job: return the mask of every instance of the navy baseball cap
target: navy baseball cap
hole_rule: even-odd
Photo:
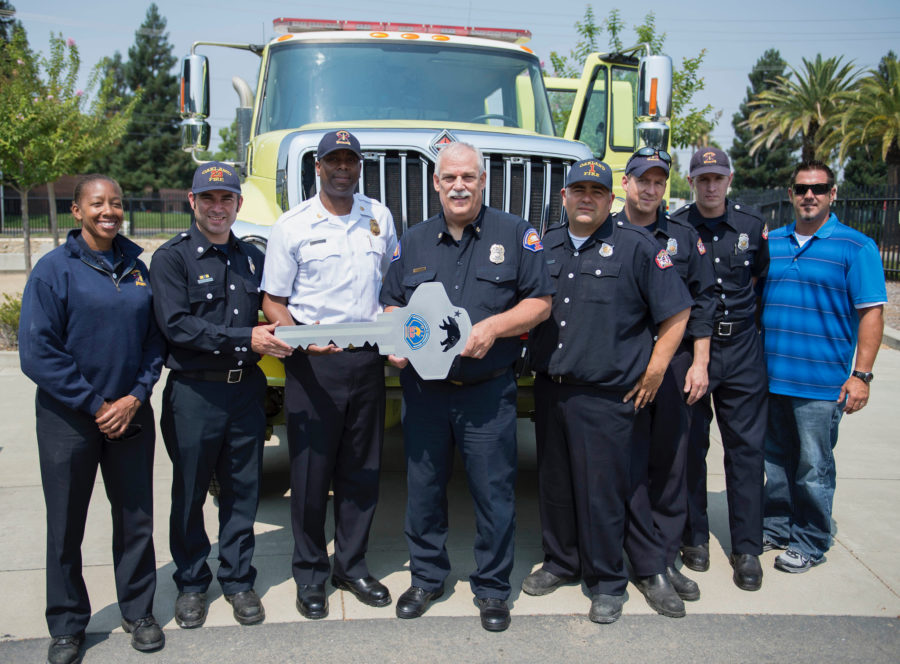
[[[337,130],[325,134],[320,141],[318,145],[316,158],[321,159],[328,154],[335,151],[344,149],[355,153],[358,157],[362,157],[359,140],[349,132],[345,130]]]
[[[226,190],[241,195],[240,179],[236,170],[232,165],[216,161],[211,161],[198,166],[193,176],[192,193],[199,193],[214,190]]]
[[[601,161],[593,159],[587,159],[576,163],[569,169],[565,184],[566,187],[582,182],[593,182],[604,187],[609,191],[612,191],[612,175],[611,170],[608,165]]]
[[[635,152],[630,158],[626,165],[625,174],[639,177],[652,168],[661,168],[668,175],[670,170],[671,158],[667,152],[649,147],[644,147]]]
[[[692,178],[707,173],[713,173],[726,176],[731,175],[730,162],[726,153],[721,149],[714,147],[704,147],[695,152],[690,161],[689,174]]]

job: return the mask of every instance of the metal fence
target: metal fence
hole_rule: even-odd
[[[142,194],[125,195],[123,202],[125,213],[125,223],[123,231],[126,235],[139,236],[172,235],[190,227],[192,216],[186,193],[152,195]],[[5,236],[20,237],[22,233],[21,206],[22,201],[7,189],[2,202],[2,217],[0,217],[0,235]],[[50,203],[46,196],[28,196],[29,226],[32,234],[50,233],[49,209]],[[78,225],[72,217],[70,212],[72,201],[71,197],[56,197],[56,208],[60,233]]]
[[[865,234],[876,242],[881,253],[886,279],[900,280],[900,187],[879,186],[860,189],[846,187],[838,187],[837,199],[831,208],[841,222]],[[750,190],[737,193],[733,198],[742,204],[753,206],[762,212],[770,229],[790,224],[794,218],[794,210],[785,189],[772,190]]]

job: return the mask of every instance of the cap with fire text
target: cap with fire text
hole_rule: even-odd
[[[605,187],[608,191],[612,191],[612,177],[611,170],[608,165],[601,161],[594,159],[586,159],[575,164],[570,168],[566,179],[565,186],[568,187],[574,184],[584,182],[593,182],[601,186]]]
[[[212,161],[198,166],[194,173],[191,191],[195,194],[213,190],[224,190],[233,192],[240,195],[241,191],[240,179],[235,168],[231,165],[222,162]]]
[[[707,173],[712,173],[727,176],[731,174],[729,158],[726,153],[721,149],[714,147],[704,147],[695,152],[690,161],[689,170],[689,174],[692,178]]]

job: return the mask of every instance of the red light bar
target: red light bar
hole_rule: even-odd
[[[276,34],[300,33],[315,31],[373,31],[433,34],[487,38],[518,44],[523,44],[530,40],[532,36],[530,30],[494,28],[383,22],[289,18],[277,18],[272,22]]]

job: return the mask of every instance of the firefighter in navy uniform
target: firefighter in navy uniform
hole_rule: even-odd
[[[623,184],[626,194],[624,210],[614,218],[643,227],[653,235],[660,247],[666,251],[694,300],[685,336],[675,353],[654,401],[638,415],[632,447],[632,493],[630,497],[625,548],[637,578],[636,583],[652,608],[662,615],[679,618],[686,614],[683,600],[698,600],[700,595],[699,586],[674,567],[687,514],[686,459],[690,426],[690,406],[704,395],[708,384],[707,369],[714,303],[712,267],[704,258],[705,246],[692,225],[670,218],[661,208],[672,158],[666,152],[647,147],[637,151],[627,162]]]
[[[258,506],[262,456],[266,424],[264,408],[265,377],[256,364],[262,353],[284,358],[294,349],[274,336],[275,325],[257,326],[264,255],[258,249],[236,238],[230,231],[242,202],[240,181],[232,165],[209,161],[196,169],[189,198],[196,220],[189,230],[172,238],[154,253],[150,273],[156,321],[168,343],[165,364],[171,371],[163,394],[160,426],[173,467],[170,544],[175,570],[173,577],[179,592],[175,604],[175,622],[184,629],[202,626],[207,614],[206,591],[213,577],[206,561],[211,549],[203,521],[203,507],[213,471],[219,482],[219,564],[217,578],[239,624],[255,624],[265,619],[264,609],[253,587],[257,572],[251,563],[254,547],[253,527]]]
[[[407,619],[421,617],[433,600],[441,596],[451,567],[446,547],[448,524],[446,487],[452,470],[454,445],[459,447],[476,510],[475,572],[470,576],[470,585],[480,609],[482,627],[489,631],[504,631],[509,625],[509,578],[514,562],[516,447],[516,386],[513,367],[522,350],[519,336],[549,316],[552,285],[544,263],[543,249],[538,234],[524,219],[482,205],[486,177],[482,154],[470,144],[453,143],[442,149],[437,159],[433,184],[440,197],[443,212],[409,229],[401,239],[381,291],[381,302],[389,307],[405,305],[418,285],[432,280],[443,284],[452,303],[466,308],[474,325],[462,354],[454,363],[446,380],[423,380],[403,359],[391,356],[391,362],[404,367],[400,376],[404,401],[403,428],[407,464],[408,498],[405,532],[410,554],[411,587],[397,600],[396,616]]]
[[[296,608],[307,619],[322,619],[330,612],[325,584],[330,573],[332,586],[350,592],[368,606],[384,607],[392,602],[388,588],[371,575],[365,557],[378,498],[385,411],[384,359],[369,345],[354,349],[309,345],[285,360],[285,407],[290,458],[291,517],[294,540],[292,574],[297,586]],[[382,281],[397,243],[393,217],[385,205],[356,192],[359,183],[362,155],[358,139],[345,129],[324,133],[316,150],[316,171],[320,183],[318,194],[283,214],[272,229],[267,247],[262,309],[269,320],[285,325],[372,322],[381,310],[379,295]],[[333,567],[328,560],[326,525],[330,487],[333,491],[333,511],[335,526]]]
[[[588,159],[571,167],[562,194],[569,223],[550,229],[543,238],[548,268],[557,288],[551,317],[534,331],[531,343],[535,372],[536,432],[544,564],[523,580],[523,592],[541,596],[582,577],[591,596],[590,620],[609,624],[620,617],[628,579],[623,554],[627,502],[630,490],[631,443],[636,414],[653,400],[671,358],[682,339],[693,301],[668,254],[642,229],[614,219],[608,214],[613,199],[611,171],[605,163]],[[653,334],[658,330],[659,339],[654,346]]]
[[[698,231],[706,248],[705,257],[714,268],[716,306],[710,352],[708,393],[694,408],[688,455],[688,518],[682,541],[682,559],[686,567],[703,572],[709,567],[709,526],[707,512],[707,476],[706,457],[709,446],[709,427],[712,419],[711,398],[714,403],[725,455],[725,471],[731,545],[730,563],[734,569],[733,581],[743,590],[758,590],[762,585],[762,571],[758,558],[762,551],[762,512],[764,477],[764,441],[767,407],[767,380],[762,349],[755,322],[757,299],[754,289],[757,279],[765,274],[769,261],[766,224],[756,211],[728,201],[726,195],[732,176],[727,155],[721,149],[710,147],[698,150],[691,159],[689,181],[694,189],[696,201],[673,214],[672,218],[691,223]]]

